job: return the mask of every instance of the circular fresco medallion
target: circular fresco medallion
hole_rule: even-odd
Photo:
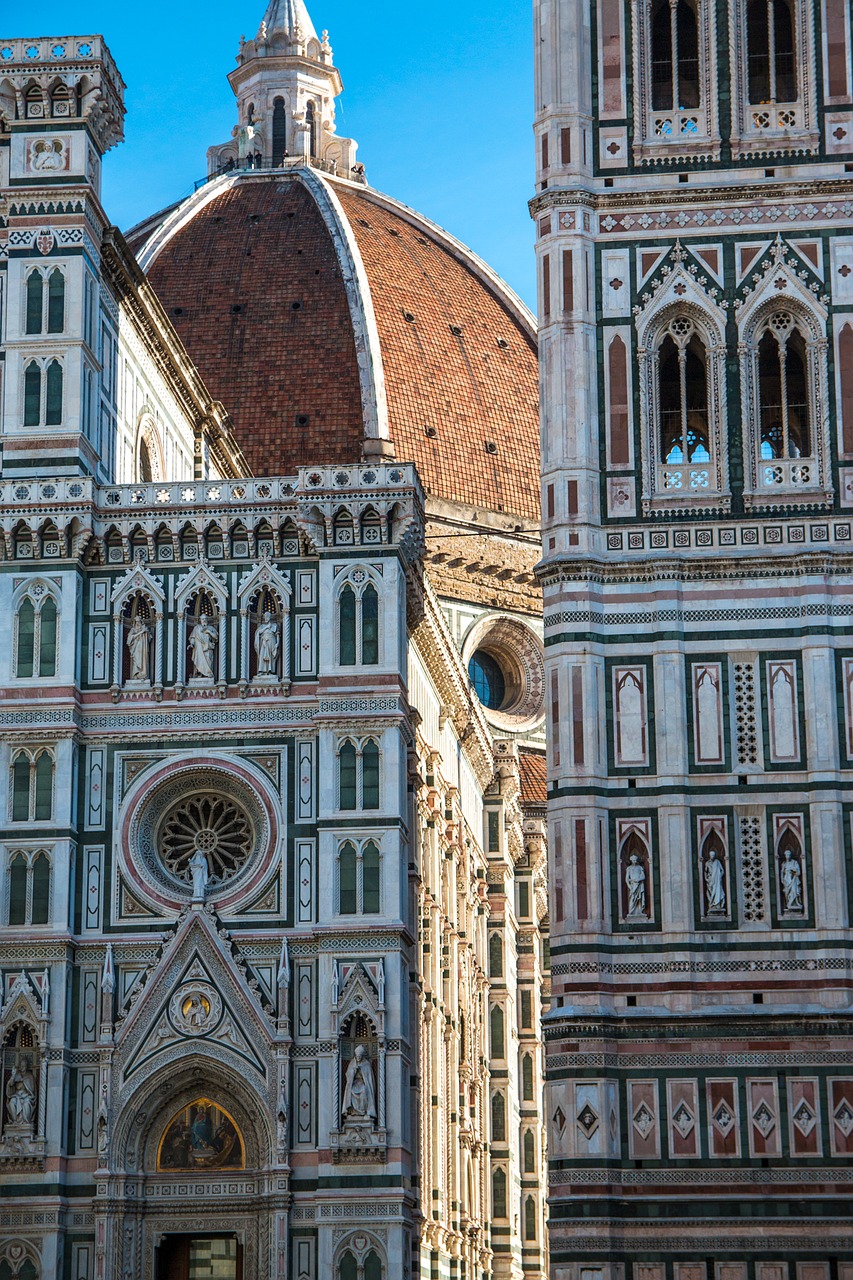
[[[216,1026],[220,1019],[222,1011],[221,999],[213,987],[204,983],[194,982],[179,988],[171,997],[169,1005],[170,1020],[177,1031],[186,1035],[193,1036],[206,1034]]]

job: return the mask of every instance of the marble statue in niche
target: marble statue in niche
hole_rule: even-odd
[[[637,853],[632,852],[629,856],[625,872],[625,882],[627,890],[627,916],[647,918],[646,879],[646,872]]]
[[[217,631],[210,617],[206,615],[202,615],[191,631],[189,638],[190,651],[194,678],[213,680],[215,675],[214,667],[217,638]]]
[[[788,845],[783,849],[780,865],[780,881],[784,903],[784,909],[786,913],[801,914],[804,909],[802,893],[802,873],[800,863],[792,848]]]
[[[32,1136],[35,1119],[37,1096],[36,1080],[32,1068],[31,1059],[27,1057],[15,1062],[6,1084],[5,1093],[6,1121],[5,1132],[21,1135]]]
[[[725,916],[728,912],[725,866],[718,850],[712,842],[706,849],[703,871],[705,890],[706,916]]]
[[[358,1044],[347,1067],[342,1109],[344,1125],[351,1120],[357,1123],[376,1120],[376,1104],[375,1087],[372,1067],[363,1045]]]
[[[209,869],[206,857],[200,848],[196,847],[187,865],[192,878],[192,900],[199,903],[204,901],[209,878]]]
[[[131,626],[128,632],[126,641],[130,662],[129,679],[135,681],[146,681],[150,679],[150,631],[142,617],[138,613],[134,618]]]
[[[271,612],[267,609],[263,615],[263,621],[258,625],[255,635],[254,645],[257,658],[257,673],[259,677],[272,677],[278,674],[278,659],[280,644],[279,624],[274,620]]]

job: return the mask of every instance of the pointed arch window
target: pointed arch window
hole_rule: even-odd
[[[657,111],[678,111],[698,108],[700,104],[699,33],[696,10],[689,0],[658,0],[653,9],[651,24],[652,66],[652,108]]]
[[[377,914],[381,911],[381,856],[377,843],[371,839],[363,842],[346,841],[340,848],[338,856],[338,911],[340,915]]]
[[[691,322],[684,317],[676,317],[671,323],[661,344],[659,356],[660,454],[663,463],[673,467],[688,464],[705,464],[711,461],[708,413],[706,351]]]
[[[24,373],[24,414],[23,425],[32,427],[60,425],[62,421],[63,401],[63,367],[59,360],[55,358],[46,362],[32,360],[26,365]]]
[[[651,320],[652,333],[640,331],[640,399],[644,460],[644,507],[671,509],[700,504],[726,508],[730,505],[726,445],[725,378],[726,352],[721,321],[695,307],[678,303]]]
[[[48,821],[52,818],[53,796],[54,760],[48,749],[33,752],[22,748],[13,757],[11,771],[12,798],[11,803],[11,814],[13,822]]]
[[[49,923],[51,888],[51,863],[48,853],[42,849],[13,851],[9,859],[7,874],[7,923],[11,926],[44,925]]]
[[[762,460],[781,458],[803,458],[811,456],[805,344],[789,312],[775,312],[758,344],[758,392],[760,423],[760,452]]]
[[[492,1131],[491,1136],[493,1142],[506,1142],[506,1105],[504,1095],[498,1091],[492,1095],[491,1104],[491,1125]]]
[[[493,978],[503,976],[503,958],[502,943],[500,935],[497,931],[492,931],[489,938],[489,975]]]
[[[748,450],[748,472],[745,496],[748,504],[767,500],[768,493],[788,490],[788,501],[815,501],[815,490],[820,489],[822,501],[831,501],[828,415],[821,408],[827,401],[826,347],[823,320],[794,301],[794,305],[771,305],[745,326],[739,348],[741,356],[742,417],[750,444]]]
[[[45,332],[52,334],[63,333],[65,325],[65,277],[63,271],[58,267],[46,274],[37,269],[32,271],[26,279],[26,305],[25,332],[29,335],[36,335]]]
[[[62,271],[57,268],[48,275],[47,290],[47,332],[51,334],[62,333],[64,329],[65,289],[65,279]]]
[[[379,661],[379,598],[375,587],[368,581],[359,589],[358,584],[348,583],[344,585],[338,598],[338,652],[339,662],[341,666],[362,665],[377,665]]]
[[[490,1045],[492,1058],[502,1060],[505,1056],[505,1025],[503,1009],[497,1005],[493,1005],[490,1011]]]
[[[343,810],[376,809],[380,808],[380,754],[378,744],[372,739],[357,743],[348,738],[341,745],[338,752],[339,808]]]
[[[43,278],[40,272],[33,270],[27,278],[26,293],[26,318],[25,331],[29,335],[42,333],[43,313]]]
[[[787,104],[797,102],[797,66],[795,20],[792,0],[751,0],[747,8],[747,62],[748,100],[751,105],[783,103]]]
[[[38,584],[33,590],[33,594],[26,594],[18,606],[15,629],[15,674],[18,679],[32,679],[36,677],[53,677],[56,673],[57,624],[58,618],[56,601]]]
[[[522,1056],[522,1101],[533,1101],[534,1091],[533,1058],[529,1053]]]

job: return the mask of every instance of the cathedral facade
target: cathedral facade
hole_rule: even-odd
[[[541,0],[536,6],[536,218],[542,383],[543,563],[549,798],[552,1006],[546,1018],[551,1277],[564,1280],[842,1280],[853,1273],[849,1204],[853,1134],[853,1020],[851,1013],[853,666],[849,644],[853,491],[853,113],[849,6],[836,0],[630,0]]]
[[[326,32],[317,35],[303,4],[273,2],[231,76],[239,117],[231,139],[213,148],[194,195],[121,236],[100,205],[101,158],[122,137],[123,81],[100,35],[0,40],[0,282],[3,332],[0,584],[2,723],[0,829],[0,1280],[370,1280],[546,1276],[540,1017],[547,990],[543,721],[545,676],[535,566],[539,553],[536,344],[532,317],[487,266],[432,223],[370,187],[353,142],[335,135],[334,101],[342,86]]]

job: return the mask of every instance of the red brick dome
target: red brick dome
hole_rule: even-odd
[[[229,410],[238,440],[255,474],[289,474],[300,464],[345,462],[392,447],[397,460],[416,462],[428,496],[539,520],[538,376],[533,318],[507,287],[466,248],[418,214],[368,188],[303,168],[285,173],[245,173],[218,178],[179,205],[132,230],[129,241],[209,389]]]

